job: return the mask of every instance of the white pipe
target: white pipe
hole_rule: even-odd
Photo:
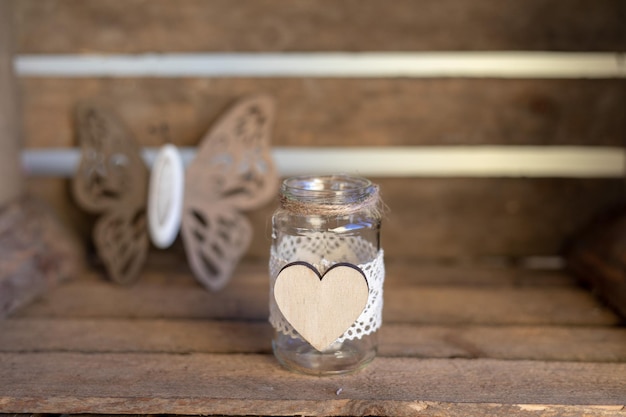
[[[617,147],[533,146],[453,146],[449,147],[386,147],[326,148],[279,147],[273,148],[273,155],[281,176],[343,172],[367,176],[390,177],[557,177],[584,178],[626,178],[626,150]],[[22,155],[24,169],[28,175],[69,177],[74,175],[81,154],[77,148],[60,148],[62,149],[25,150]],[[152,165],[158,148],[144,148],[143,156],[148,166]],[[181,148],[183,160],[187,166],[195,155],[195,148]]]
[[[582,52],[569,53],[557,52],[503,52],[455,52],[357,53],[274,53],[140,54],[80,55],[46,54],[18,55],[14,62],[17,73],[25,77],[262,77],[476,77],[519,78],[626,78],[626,66],[623,52],[594,53]]]

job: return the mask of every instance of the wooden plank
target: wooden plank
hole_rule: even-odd
[[[469,262],[443,263],[432,261],[401,261],[387,261],[385,265],[387,276],[400,277],[400,279],[387,279],[386,286],[426,285],[435,286],[510,288],[529,287],[572,287],[576,279],[562,269],[554,269],[559,266],[551,265],[551,269],[534,269],[522,264],[508,263],[500,259],[495,259],[491,262],[473,263]],[[176,285],[197,285],[191,276],[189,267],[180,258],[180,254],[174,251],[150,251],[143,273],[142,282]],[[243,260],[236,268],[232,285],[252,285],[265,285],[268,279],[268,266],[266,260],[257,261]],[[560,258],[546,258],[545,262],[561,264]],[[98,273],[86,273],[84,279],[90,279],[99,277]],[[542,262],[540,258],[535,262]]]
[[[498,290],[490,289],[446,288],[426,287],[392,288],[385,291],[385,306],[383,312],[385,319],[391,322],[410,323],[481,324],[522,324],[531,325],[535,324],[552,325],[564,324],[571,325],[603,325],[620,323],[618,318],[604,308],[600,308],[590,294],[580,289],[504,289]]]
[[[68,230],[74,232],[80,240],[87,252],[89,247],[92,247],[91,243],[92,229],[95,221],[94,216],[84,211],[78,207],[71,194],[70,182],[67,180],[49,177],[29,178],[27,177],[25,181],[25,193],[41,200],[48,204],[52,211],[56,216],[60,223],[64,225]]]
[[[266,320],[268,315],[268,279],[261,274],[243,275],[237,274],[226,289],[217,293],[208,292],[191,279],[190,275],[160,276],[154,281],[145,273],[133,287],[123,287],[99,280],[93,275],[84,279],[68,283],[19,312],[17,317],[94,318],[134,318]],[[598,305],[590,294],[580,288],[556,287],[522,288],[456,287],[425,285],[407,285],[393,281],[398,278],[388,275],[385,296],[384,318],[387,323],[453,324],[600,325],[613,325],[620,321],[611,311]]]
[[[513,404],[515,405],[488,403],[449,403],[426,401],[415,401],[407,406],[413,412],[408,415],[415,416],[418,411],[420,416],[453,417],[465,417],[469,415],[479,417],[490,417],[495,415],[522,416],[546,415],[559,417],[602,416],[606,417],[623,416],[625,407],[621,405],[577,405],[573,406],[563,405],[531,404]],[[356,405],[357,401],[351,401],[355,410],[351,415],[368,415],[379,410],[384,410],[385,415],[403,416],[405,412],[408,413],[406,404],[397,405],[387,401],[378,401],[374,403],[370,401],[358,402],[360,406]],[[125,417],[136,416],[136,414],[89,414],[82,413],[71,415],[75,417]],[[33,414],[6,414],[0,413],[0,417],[26,417],[33,416]],[[316,415],[323,415],[319,406]],[[284,414],[277,411],[272,415],[279,415]],[[180,417],[192,417],[188,415]]]
[[[19,161],[21,143],[19,131],[20,122],[17,99],[17,81],[13,72],[13,53],[14,29],[11,18],[13,11],[12,2],[8,0],[0,0],[0,91],[4,92],[0,96],[0,208],[18,198],[23,191],[23,181]]]
[[[626,364],[477,360],[455,360],[388,358],[378,358],[367,368],[356,374],[331,378],[315,378],[291,373],[281,368],[270,355],[227,355],[198,354],[180,355],[150,354],[78,354],[74,353],[14,354],[0,354],[0,368],[4,377],[12,383],[0,386],[0,412],[188,414],[228,414],[409,415],[424,409],[422,401],[454,403],[541,404],[623,406],[626,401]]]
[[[379,355],[385,357],[457,358],[485,358],[515,360],[578,361],[624,362],[626,358],[626,329],[616,327],[524,326],[453,326],[431,325],[420,326],[405,324],[383,324],[380,339]]]
[[[87,352],[96,353],[162,353],[183,354],[196,353],[246,354],[271,353],[272,328],[269,322],[147,319],[130,320],[120,319],[49,319],[45,318],[15,319],[0,321],[0,352],[11,353]],[[380,332],[378,357],[455,358],[481,358],[522,360],[605,362],[626,362],[626,329],[615,327],[512,326],[468,326],[420,325],[385,323]]]
[[[568,250],[567,263],[568,267],[582,282],[591,287],[593,291],[617,311],[622,317],[626,318],[626,206],[621,210],[602,220],[590,225],[588,229],[576,239]]]
[[[513,404],[515,405],[488,403],[449,403],[426,401],[415,401],[410,404],[403,404],[399,405],[385,401],[351,401],[354,412],[350,415],[368,415],[382,409],[385,414],[375,414],[379,415],[387,415],[402,416],[407,414],[413,416],[419,411],[419,416],[454,417],[465,417],[469,415],[479,417],[490,417],[496,415],[519,416],[540,415],[546,415],[558,417],[575,417],[586,416],[623,417],[624,406],[581,405],[571,406],[563,405]],[[136,414],[92,414],[80,413],[71,415],[77,417],[125,417],[136,416]],[[0,413],[0,417],[32,417],[32,413],[18,414],[13,413],[8,414]],[[273,415],[285,415],[277,407]],[[316,415],[323,415],[320,405],[316,409]],[[180,417],[192,417],[189,415]],[[294,411],[291,416],[298,411]]]
[[[101,98],[109,101],[140,142],[146,146],[159,146],[166,142],[194,147],[208,128],[226,108],[244,94],[270,93],[277,100],[277,113],[272,142],[274,146],[402,146],[425,145],[570,145],[623,146],[626,133],[626,117],[621,109],[626,108],[626,80],[616,79],[603,80],[401,79],[223,78],[208,79],[102,78],[60,79],[56,78],[21,78],[20,85],[22,96],[24,144],[27,148],[76,146],[72,115],[75,104],[83,99]]]
[[[382,226],[382,243],[387,260],[456,259],[511,257],[560,254],[565,241],[588,223],[590,219],[611,207],[626,203],[622,180],[520,179],[473,179],[371,178],[381,186],[382,197],[389,209]],[[271,243],[268,221],[274,209],[271,205],[249,214],[256,229],[248,256],[265,260]]]
[[[46,1],[17,1],[15,18],[18,23],[18,51],[29,53],[121,52],[134,53],[148,52],[249,51],[357,51],[370,50],[393,51],[422,50],[623,50],[626,43],[626,34],[623,29],[624,2],[619,0],[594,1],[593,6],[583,0],[570,1],[566,5],[543,0],[501,3],[495,0],[457,1],[419,1],[401,0],[388,4],[370,0],[315,1],[309,0],[294,2],[275,0],[239,2],[236,6],[227,0],[196,1],[190,0],[173,3],[163,0],[146,3],[140,0],[90,1]]]
[[[52,319],[40,318],[24,319],[13,318],[0,322],[0,352],[11,353],[77,352],[108,353],[168,353],[177,354],[200,353],[219,353],[223,354],[244,353],[272,353],[271,340],[273,330],[268,322],[236,321],[145,319],[128,320],[124,319]]]
[[[596,180],[564,179],[508,179],[486,178],[477,179],[371,178],[380,184],[383,198],[389,209],[382,226],[382,243],[387,260],[408,262],[428,260],[463,261],[470,264],[477,259],[502,262],[502,258],[511,258],[540,255],[556,255],[561,253],[564,241],[572,236],[598,214],[616,205],[623,204],[626,196],[620,179]],[[69,199],[67,181],[59,179],[38,178],[27,180],[28,190],[48,201],[68,226],[78,230],[87,242],[94,218],[77,209],[76,204]],[[247,258],[267,262],[271,242],[269,220],[278,203],[273,202],[261,209],[247,214],[255,230]],[[174,248],[156,253],[177,253],[179,258],[175,262],[185,263],[182,245],[176,244]],[[407,273],[401,275],[411,277],[416,274]]]
[[[419,412],[419,416],[454,417],[474,416],[479,417],[490,417],[496,415],[519,416],[539,416],[546,415],[558,417],[602,416],[607,417],[623,417],[625,407],[621,405],[576,405],[518,404],[511,405],[507,404],[483,403],[450,403],[427,401],[414,401],[409,404],[396,404],[386,401],[350,401],[354,410],[351,415],[385,415],[402,416],[407,415],[414,416]],[[75,417],[128,417],[134,416],[138,414],[99,414],[80,413],[71,415]],[[0,417],[37,417],[42,415],[29,413],[20,414],[12,413],[8,414],[0,413]],[[287,415],[276,406],[273,415]],[[315,415],[323,415],[322,405],[317,406]],[[380,414],[375,412],[381,409]],[[288,415],[294,415],[295,411]],[[180,417],[192,417],[189,415]],[[311,404],[310,409],[314,408]]]
[[[3,207],[0,211],[0,319],[27,304],[62,281],[78,275],[84,264],[84,251],[73,235],[61,226],[48,207],[39,200],[31,198],[20,198]]]

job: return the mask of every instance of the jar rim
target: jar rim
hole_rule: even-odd
[[[309,191],[336,192],[348,192],[364,190],[373,185],[372,182],[367,178],[345,174],[330,174],[328,175],[303,175],[286,178],[282,184],[282,190],[297,190],[311,192]]]
[[[375,210],[378,206],[379,200],[378,187],[367,178],[345,174],[333,174],[331,175],[306,175],[291,177],[284,180],[281,187],[281,206],[295,212],[302,213],[346,213],[362,209]]]

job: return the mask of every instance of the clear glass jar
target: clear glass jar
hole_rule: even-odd
[[[284,180],[280,192],[280,206],[272,217],[273,228],[270,267],[271,278],[270,295],[270,321],[274,326],[273,348],[275,356],[282,365],[294,371],[317,375],[346,373],[361,368],[374,359],[377,349],[377,335],[382,319],[382,282],[384,278],[384,267],[380,245],[381,212],[377,186],[365,178],[341,175],[295,177]],[[300,336],[285,320],[276,304],[273,292],[273,287],[276,277],[283,267],[291,262],[305,262],[315,267],[321,276],[332,266],[338,263],[350,263],[362,269],[368,282],[369,291],[368,306],[349,330],[327,348],[320,352]]]

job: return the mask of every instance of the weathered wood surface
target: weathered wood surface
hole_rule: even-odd
[[[84,253],[76,238],[64,228],[50,212],[50,208],[37,199],[29,198],[20,198],[5,206],[0,211],[0,319],[29,303],[38,296],[58,283],[78,274],[83,261]]]
[[[598,405],[574,406],[538,404],[515,404],[477,403],[448,403],[428,401],[416,401],[405,404],[395,404],[389,401],[373,401],[337,400],[335,409],[339,407],[347,408],[344,415],[382,415],[407,416],[465,417],[469,416],[484,417],[491,417],[495,415],[512,416],[526,416],[575,417],[585,416],[624,417],[624,407],[620,405]],[[45,414],[26,414],[14,413],[6,414],[0,413],[0,417],[45,417]],[[296,409],[294,405],[293,410],[304,410],[315,409],[318,413],[322,406],[314,408],[312,402],[302,402],[303,406]],[[294,411],[290,413],[282,411],[275,406],[272,415],[298,415],[298,411]],[[136,414],[100,414],[95,416],[110,417],[125,417],[136,416]],[[93,414],[83,413],[71,414],[77,417],[93,417]],[[331,414],[333,407],[325,407]],[[314,415],[313,412],[304,415]],[[305,412],[301,411],[300,416]],[[190,417],[184,415],[180,417]]]
[[[618,318],[562,272],[482,266],[455,267],[447,265],[389,262],[385,292],[385,307],[379,358],[363,371],[344,377],[316,378],[293,374],[281,369],[270,353],[271,326],[267,323],[268,287],[266,263],[242,263],[230,285],[222,293],[209,293],[195,281],[184,264],[173,262],[175,255],[154,256],[137,285],[125,288],[105,282],[97,272],[87,272],[79,279],[62,285],[0,324],[0,372],[10,384],[0,384],[0,413],[240,414],[383,415],[494,415],[622,415],[626,401],[626,329],[618,325]]]
[[[333,378],[314,378],[293,374],[279,367],[270,355],[228,355],[200,354],[178,355],[148,354],[99,354],[95,362],[94,355],[77,353],[25,354],[1,353],[0,360],[4,377],[12,383],[0,386],[0,406],[3,412],[62,412],[72,413],[237,414],[280,414],[385,415],[390,414],[413,415],[422,408],[419,401],[454,403],[549,404],[623,406],[626,401],[626,363],[617,364],[526,361],[501,361],[489,359],[447,359],[378,358],[368,367],[357,374]]]
[[[171,79],[147,78],[21,78],[20,82],[23,116],[24,143],[26,147],[60,147],[77,146],[72,117],[75,105],[79,100],[99,98],[109,101],[142,145],[159,146],[168,141],[182,146],[195,146],[217,117],[237,99],[247,94],[268,93],[276,99],[277,111],[271,142],[275,146],[402,146],[425,145],[562,145],[623,146],[626,133],[626,79],[595,80],[393,79],[227,78],[202,79],[198,78]]]
[[[265,264],[260,264],[254,273],[238,273],[226,289],[217,293],[205,292],[191,277],[190,273],[148,272],[132,287],[117,286],[103,280],[95,273],[91,273],[83,279],[70,282],[17,313],[17,317],[42,318],[131,318],[136,319],[145,318],[245,320],[265,320],[268,315],[268,278]],[[582,289],[570,286],[548,287],[518,287],[512,286],[488,287],[461,285],[405,284],[391,266],[386,278],[384,316],[386,322],[427,324],[434,323],[451,325],[482,324],[609,326],[617,324],[620,320],[608,309],[598,306],[592,295]],[[410,273],[417,275],[421,270],[416,266]]]
[[[17,82],[13,72],[13,22],[11,18],[13,11],[11,0],[0,0],[0,93],[0,131],[0,208],[21,196],[23,183],[19,161],[19,156],[21,147],[20,132],[20,120],[18,116],[17,87]]]
[[[18,41],[19,51],[27,53],[140,52],[269,51],[319,51],[506,50],[581,50],[585,51],[624,50],[626,39],[623,22],[626,6],[622,0],[571,1],[564,3],[541,0],[502,3],[496,0],[476,0],[471,2],[434,0],[381,2],[375,0],[307,1],[291,2],[284,0],[247,1],[234,3],[227,0],[186,0],[173,3],[166,0],[145,2],[140,0],[88,1],[21,0],[17,2]]]
[[[428,401],[415,401],[408,404],[397,404],[387,401],[374,401],[338,400],[337,404],[345,408],[349,408],[352,412],[345,411],[346,415],[386,415],[402,416],[407,415],[411,416],[462,417],[472,416],[481,417],[491,417],[495,415],[518,416],[526,416],[575,417],[585,416],[624,417],[624,407],[620,405],[600,405],[574,406],[538,404],[517,404],[475,403],[448,403]],[[24,414],[16,413],[4,414],[0,413],[0,417],[36,417],[45,416],[45,414]],[[100,414],[96,416],[109,417],[113,416],[124,417],[136,416],[136,414]],[[297,415],[298,411],[287,413],[277,410],[271,415]],[[93,414],[83,413],[72,414],[77,417],[93,417]],[[313,404],[304,402],[303,403],[313,408]],[[303,406],[298,410],[309,409]],[[317,411],[322,408],[318,404]],[[180,417],[190,417],[184,415]]]
[[[65,318],[61,320],[56,318],[34,317],[0,321],[0,353],[56,353],[60,352],[123,353],[157,353],[178,354],[201,353],[230,354],[271,354],[271,339],[273,330],[267,321],[217,321],[213,320],[165,319]],[[626,329],[608,326],[574,326],[558,325],[544,326],[522,325],[458,325],[394,323],[387,320],[381,330],[378,356],[383,357],[443,358],[483,358],[517,360],[608,362],[626,362]]]
[[[572,236],[600,212],[625,201],[622,180],[535,179],[499,179],[495,178],[473,179],[448,178],[444,179],[412,178],[371,178],[380,184],[383,198],[389,209],[382,226],[382,243],[388,259],[408,261],[435,259],[462,261],[475,259],[510,258],[538,255],[553,255],[561,253],[564,241]],[[90,233],[90,223],[93,219],[80,211],[69,197],[67,183],[59,179],[28,179],[28,189],[45,198],[68,224],[74,226],[87,239]],[[254,227],[253,241],[248,252],[248,259],[267,260],[270,242],[270,218],[277,202],[254,212],[247,213]],[[181,245],[177,245],[172,251],[178,251],[181,263],[185,263]]]
[[[614,213],[609,217],[597,221],[592,224],[572,242],[567,258],[568,267],[575,274],[619,313],[626,319],[626,206],[620,210]]]

